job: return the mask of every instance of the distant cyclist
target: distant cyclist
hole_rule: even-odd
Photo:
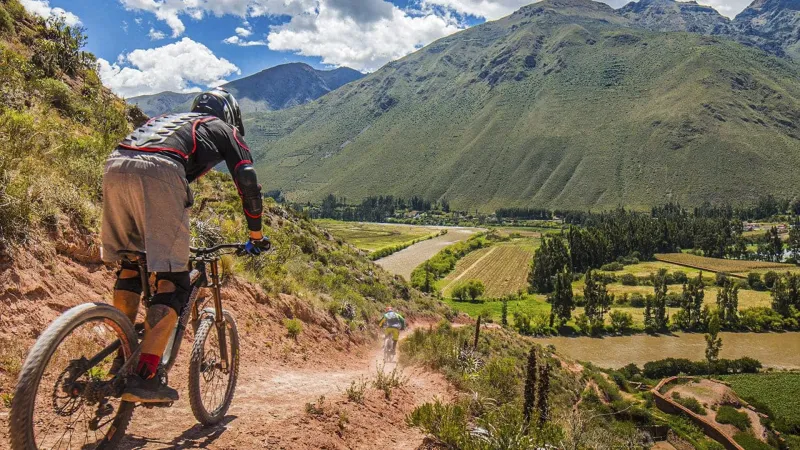
[[[104,261],[111,263],[123,261],[114,290],[113,304],[134,321],[136,317],[143,288],[138,265],[123,258],[120,252],[129,251],[146,252],[148,270],[156,274],[156,293],[152,298],[145,321],[145,334],[135,374],[128,378],[122,400],[134,402],[170,402],[178,399],[177,391],[163,384],[157,372],[167,342],[190,293],[189,267],[190,245],[189,213],[193,198],[189,185],[224,160],[241,197],[249,234],[246,251],[254,255],[269,247],[269,240],[262,235],[262,197],[249,149],[243,141],[244,129],[239,106],[233,96],[223,89],[217,88],[201,94],[194,101],[192,112],[166,115],[152,119],[121,142],[106,161],[103,183],[103,218],[101,233]],[[111,372],[119,370],[123,359],[118,355]]]
[[[392,348],[391,350],[392,354],[395,352],[396,346],[399,339],[399,335],[400,331],[405,329],[406,326],[404,317],[399,313],[394,311],[392,307],[388,306],[378,325],[385,328],[385,336],[391,335],[392,339]]]

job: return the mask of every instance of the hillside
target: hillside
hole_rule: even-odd
[[[449,200],[454,207],[492,209],[511,206],[542,206],[572,208],[644,207],[671,199],[690,206],[706,200],[744,202],[764,192],[790,195],[800,186],[800,176],[793,168],[800,160],[800,89],[797,66],[722,38],[683,33],[657,33],[638,29],[605,4],[582,0],[548,0],[522,8],[508,17],[474,27],[442,39],[312,103],[285,111],[250,115],[247,119],[260,175],[269,189],[283,189],[292,200],[318,200],[329,193],[350,198],[387,194]]]
[[[243,112],[259,112],[283,109],[309,102],[350,82],[362,78],[363,74],[355,70],[343,67],[331,70],[317,70],[303,63],[291,63],[273,67],[243,78],[222,85],[235,95]],[[134,97],[128,100],[132,104],[137,104],[149,117],[170,112],[185,111],[189,109],[197,93],[184,93],[165,92],[157,94]]]
[[[671,0],[642,0],[635,2],[631,2],[618,10],[620,14],[631,20],[634,25],[653,31],[682,31],[713,35],[726,34],[730,31],[730,20],[720,14],[713,7],[701,5],[694,1],[682,2]]]
[[[737,35],[737,39],[744,43],[758,47],[766,51],[782,56],[787,56],[800,62],[800,0],[756,0],[738,15],[733,22],[733,26]]]

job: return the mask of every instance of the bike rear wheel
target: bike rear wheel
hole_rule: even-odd
[[[108,449],[116,447],[122,438],[132,416],[134,405],[119,399],[123,385],[122,380],[108,374],[117,351],[111,351],[117,340],[126,360],[130,358],[138,341],[133,326],[125,315],[111,305],[96,303],[88,303],[71,308],[50,325],[39,338],[27,356],[14,392],[9,420],[11,446],[15,450],[33,450],[41,448],[55,448]]]
[[[189,396],[191,408],[196,419],[203,425],[213,425],[219,423],[224,417],[232,402],[237,381],[239,366],[239,338],[235,319],[225,310],[223,314],[225,335],[228,357],[227,369],[221,357],[219,335],[213,313],[208,313],[204,315],[197,330],[191,356],[189,379]]]

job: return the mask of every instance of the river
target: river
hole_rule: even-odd
[[[376,260],[376,263],[391,273],[403,276],[406,280],[410,280],[410,276],[413,269],[429,259],[442,249],[447,246],[460,241],[464,241],[474,234],[483,230],[478,228],[456,227],[436,227],[449,230],[446,234],[438,237],[420,242],[400,251],[386,257]]]
[[[697,360],[705,359],[704,351],[706,346],[703,333],[676,333],[672,335],[651,336],[643,334],[627,336],[618,336],[598,338],[582,337],[558,337],[540,338],[536,341],[543,345],[553,344],[561,354],[580,361],[588,361],[601,367],[618,368],[632,362],[640,366],[646,362],[670,357]],[[723,345],[720,357],[732,359],[747,356],[757,359],[765,366],[786,369],[800,369],[800,332],[774,333],[737,333],[721,332]]]

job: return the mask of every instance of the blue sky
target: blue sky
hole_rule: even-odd
[[[28,10],[41,16],[64,15],[69,23],[79,23],[87,29],[89,38],[88,49],[98,57],[102,81],[118,94],[128,97],[165,91],[195,91],[248,75],[279,64],[301,61],[318,68],[346,66],[363,71],[372,71],[439,38],[473,25],[505,16],[531,0],[20,0]],[[722,14],[733,16],[746,6],[749,0],[699,0],[717,8]],[[604,0],[616,8],[628,0]]]

